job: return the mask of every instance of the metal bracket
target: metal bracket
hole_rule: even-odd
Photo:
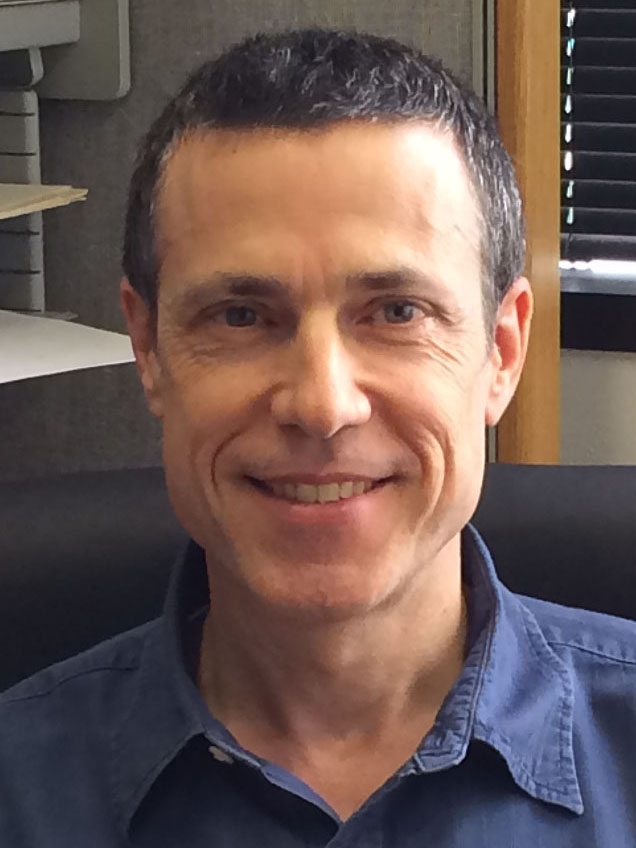
[[[0,52],[0,81],[3,88],[20,89],[31,89],[43,78],[43,66],[40,48],[34,47],[22,50]]]
[[[0,5],[0,51],[18,50],[77,41],[80,35],[80,0],[35,0],[29,3],[22,0],[1,0]]]
[[[62,46],[50,47],[43,50],[44,77],[36,89],[40,97],[54,99],[110,100],[122,98],[130,89],[130,49],[129,0],[80,0],[80,39],[74,43]]]
[[[42,219],[41,212],[0,221],[0,308],[11,309],[42,310],[45,304],[44,289]],[[14,183],[40,183],[40,159],[38,105],[37,96],[31,91],[0,92],[0,181]]]

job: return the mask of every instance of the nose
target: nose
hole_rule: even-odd
[[[272,415],[280,426],[295,426],[311,437],[326,440],[344,428],[364,424],[371,416],[371,402],[358,382],[356,358],[346,349],[335,321],[325,316],[316,315],[305,318],[300,324],[293,340],[286,352],[276,391],[272,398]]]

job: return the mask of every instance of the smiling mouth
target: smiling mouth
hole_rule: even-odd
[[[262,492],[274,497],[301,504],[320,504],[333,503],[359,496],[379,488],[392,480],[392,477],[376,480],[354,480],[324,483],[318,485],[307,483],[283,483],[267,482],[256,478],[248,477],[249,481]]]

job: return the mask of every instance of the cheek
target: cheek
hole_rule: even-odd
[[[218,449],[218,444],[224,440],[231,429],[231,423],[238,413],[239,400],[231,387],[218,380],[210,373],[197,368],[173,368],[164,384],[163,399],[163,431],[164,455],[167,463],[172,460],[172,466],[181,461],[183,473],[191,474],[202,466],[206,466],[208,475],[211,462]]]
[[[427,380],[412,381],[407,392],[401,394],[399,402],[392,404],[392,420],[388,423],[414,455],[421,481],[420,498],[431,507],[439,501],[451,503],[455,500],[462,503],[468,495],[472,502],[475,486],[479,487],[485,458],[485,416],[486,386],[481,371],[477,373],[472,369],[470,375],[455,375],[450,379],[447,369],[429,373]]]
[[[209,538],[211,523],[222,513],[216,484],[219,468],[217,458],[237,429],[236,422],[240,417],[239,401],[227,389],[223,391],[214,379],[199,378],[171,384],[170,390],[165,396],[165,412],[163,420],[163,457],[168,489],[175,513],[192,538],[204,547]]]
[[[397,377],[392,374],[392,389],[387,398],[387,413],[391,415],[391,424],[412,447],[419,446],[424,453],[436,445],[438,450],[446,454],[460,448],[462,442],[471,441],[472,432],[481,432],[484,424],[486,389],[482,374],[474,368],[449,368],[447,364],[431,362],[412,370],[410,375],[404,371]]]

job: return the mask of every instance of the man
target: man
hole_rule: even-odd
[[[621,745],[634,738],[630,697],[636,692],[634,625],[519,597],[501,587],[483,542],[466,526],[478,501],[484,462],[484,428],[497,422],[517,386],[527,344],[532,302],[523,267],[523,229],[518,192],[509,160],[481,103],[435,63],[393,41],[313,30],[250,39],[197,71],[155,124],[142,147],[130,194],[121,296],[148,405],[163,422],[166,477],[174,509],[194,541],[178,567],[162,618],[35,676],[4,695],[0,708],[0,844],[10,846],[361,846],[625,846],[635,841],[636,780]]]

